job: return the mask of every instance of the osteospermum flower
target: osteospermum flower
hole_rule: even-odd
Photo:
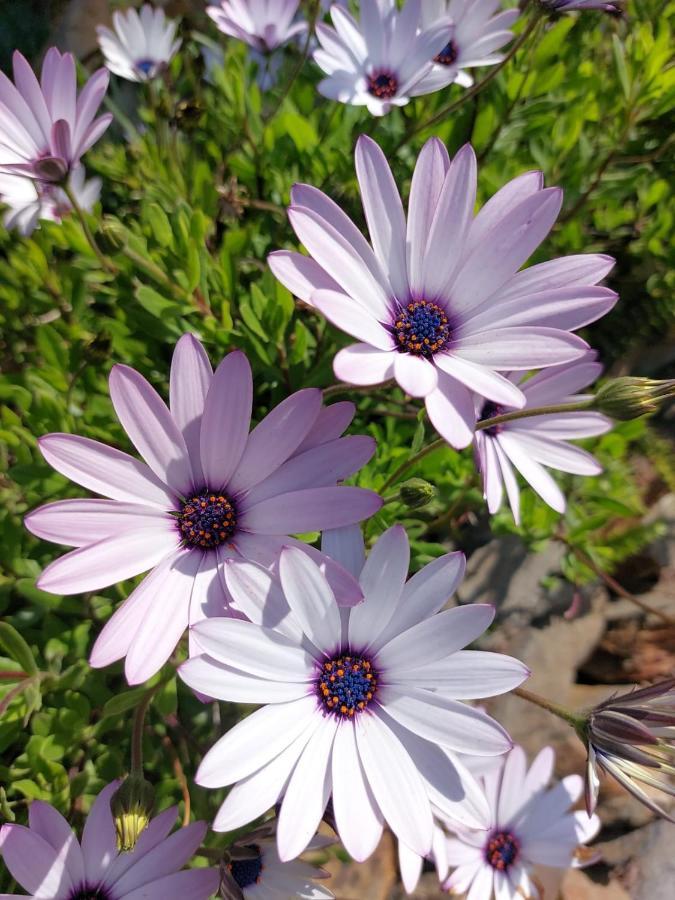
[[[465,69],[496,64],[504,57],[496,52],[513,38],[510,28],[519,16],[519,8],[512,8],[494,13],[500,8],[500,0],[425,0],[422,4],[422,24],[427,27],[443,17],[449,17],[453,22],[447,33],[447,43],[434,58],[434,66],[431,72],[425,76],[420,86],[427,92],[435,91],[453,82],[469,88],[473,83],[473,79]]]
[[[227,614],[228,605],[218,568],[227,557],[240,556],[272,566],[282,546],[293,542],[286,536],[362,520],[380,508],[382,501],[374,492],[355,487],[337,486],[337,482],[358,470],[374,453],[375,442],[367,436],[339,437],[353,415],[354,405],[338,403],[323,409],[319,389],[300,390],[278,405],[249,434],[253,388],[250,364],[241,351],[228,354],[213,374],[203,347],[192,335],[184,335],[177,344],[171,368],[170,409],[141,374],[126,366],[114,366],[110,376],[111,397],[117,416],[145,462],[93,440],[69,434],[49,434],[38,441],[44,458],[61,474],[109,499],[65,500],[44,506],[27,516],[26,525],[36,536],[77,548],[49,565],[37,581],[42,589],[65,595],[96,590],[153,569],[105,626],[92,651],[90,663],[98,668],[126,656],[125,672],[131,684],[146,680],[165,663],[187,625],[207,616]],[[357,585],[338,565],[330,564],[328,570],[338,589],[344,574],[347,592]],[[361,596],[353,594],[342,601],[357,603]]]
[[[114,782],[106,787],[98,796],[87,819],[80,843],[64,818],[51,805],[34,800],[29,807],[29,827],[6,823],[0,830],[0,854],[11,875],[32,897],[47,900],[165,900],[168,896],[185,900],[207,900],[218,888],[220,877],[216,868],[203,868],[180,871],[196,852],[207,830],[204,823],[193,823],[169,836],[177,814],[176,806],[166,810],[152,820],[139,838],[133,852],[119,852],[109,801],[120,783]]]
[[[192,628],[204,654],[180,666],[180,677],[193,689],[221,700],[267,704],[237,724],[206,753],[195,779],[203,786],[214,788],[236,783],[213,821],[215,830],[229,831],[243,826],[281,800],[276,834],[280,859],[289,861],[303,851],[315,832],[331,795],[336,828],[347,851],[358,861],[366,859],[378,844],[385,820],[399,838],[422,856],[430,850],[432,839],[432,803],[450,817],[483,828],[487,811],[470,773],[454,755],[455,750],[490,756],[504,753],[512,744],[496,721],[460,701],[504,692],[525,680],[529,672],[519,661],[500,654],[461,651],[487,628],[494,615],[493,607],[477,604],[438,612],[460,580],[464,565],[463,554],[449,554],[428,565],[406,583],[410,547],[403,527],[394,526],[379,539],[359,574],[365,600],[358,606],[340,611],[328,583],[312,559],[293,546],[281,551],[278,584],[267,571],[250,563],[232,562],[226,566],[225,576],[229,589],[251,622],[213,618]]]
[[[113,13],[113,30],[103,26],[97,26],[98,42],[104,57],[107,68],[115,74],[125,79],[138,82],[151,80],[161,74],[179,49],[181,41],[176,39],[177,21],[167,19],[162,9],[156,9],[145,3],[139,12],[132,7],[125,12],[117,11]]]
[[[543,748],[528,769],[523,749],[515,746],[504,759],[502,767],[489,772],[483,778],[485,794],[491,809],[491,823],[487,833],[454,829],[455,837],[447,839],[446,858],[450,866],[456,867],[444,885],[445,889],[454,894],[468,893],[472,900],[516,900],[523,897],[540,897],[532,876],[534,866],[539,865],[555,868],[581,867],[595,861],[598,857],[587,852],[581,853],[578,848],[596,835],[600,827],[599,819],[586,813],[569,811],[582,794],[583,782],[579,775],[571,775],[564,778],[551,789],[546,789],[553,771],[554,753],[550,747]]]
[[[293,40],[306,31],[308,25],[304,20],[296,21],[295,18],[300,0],[223,0],[220,4],[208,6],[206,11],[221,32],[246,43],[250,48],[250,57],[258,66],[258,83],[263,90],[269,89],[275,82],[282,59],[273,55],[275,51]]]
[[[664,811],[642,788],[643,783],[675,798],[675,787],[671,779],[675,772],[675,677],[665,681],[621,695],[611,697],[594,708],[589,714],[583,735],[588,749],[588,763],[586,781],[586,805],[589,815],[595,809],[599,787],[598,766],[614,778],[636,798],[654,812],[675,823],[675,818]]]
[[[613,292],[594,286],[613,265],[609,257],[592,254],[565,257],[518,271],[547,235],[560,211],[562,195],[558,188],[543,189],[541,172],[528,172],[506,184],[474,217],[476,190],[476,158],[469,144],[462,148],[451,162],[441,141],[432,137],[420,153],[412,181],[407,220],[391,171],[379,146],[363,135],[356,147],[356,169],[373,248],[341,209],[323,193],[307,185],[294,185],[288,219],[311,256],[285,251],[273,253],[268,260],[275,275],[294,294],[326,316],[335,325],[360,341],[336,354],[333,367],[338,378],[359,385],[377,384],[393,377],[408,394],[424,398],[429,418],[445,440],[458,449],[471,443],[475,423],[474,392],[490,401],[518,408],[526,404],[525,394],[500,372],[521,371],[567,363],[586,354],[588,345],[570,332],[604,315],[617,299]]]
[[[108,86],[109,74],[104,68],[92,75],[78,97],[74,56],[69,53],[62,54],[54,47],[47,52],[42,67],[40,84],[25,58],[17,50],[13,57],[15,85],[0,72],[0,170],[12,174],[21,174],[44,182],[61,182],[78,163],[83,155],[101,136],[112,120],[111,113],[94,118]]]
[[[602,468],[594,457],[580,448],[569,444],[567,440],[601,435],[611,429],[613,423],[602,414],[590,410],[548,414],[509,421],[475,432],[475,444],[477,464],[482,476],[484,493],[490,513],[495,513],[501,505],[505,488],[516,523],[520,522],[520,497],[514,467],[550,507],[562,513],[566,506],[564,495],[544,466],[575,474],[591,476],[601,472]],[[546,369],[529,378],[512,377],[527,399],[524,409],[578,402],[584,397],[575,393],[597,380],[603,367],[595,361],[595,353],[591,352],[586,358],[571,364]],[[487,419],[510,412],[512,408],[480,400],[478,418]],[[604,288],[593,288],[599,296],[612,294]]]
[[[547,12],[560,13],[572,11],[598,10],[614,14],[620,14],[622,10],[620,4],[623,0],[615,0],[615,2],[605,2],[605,0],[539,0],[540,4]]]
[[[72,212],[71,204],[63,189],[54,184],[37,182],[23,176],[0,174],[0,202],[8,207],[3,218],[6,229],[16,228],[22,235],[29,235],[36,229],[40,220],[60,222],[64,217]],[[85,171],[83,166],[78,166],[71,173],[68,184],[80,207],[90,213],[100,196],[101,178],[85,179]]]
[[[360,7],[360,22],[356,22],[348,10],[336,5],[330,9],[334,28],[322,23],[316,24],[316,34],[320,45],[312,57],[327,76],[318,85],[319,92],[330,99],[348,104],[366,106],[371,115],[382,116],[394,107],[406,105],[411,97],[430,91],[418,88],[424,76],[431,71],[433,57],[442,50],[450,23],[448,19],[433,22],[430,26],[420,28],[421,0],[407,0],[400,11],[388,0],[362,0]]]
[[[223,880],[220,896],[225,900],[285,900],[291,897],[300,897],[309,900],[333,900],[334,894],[324,886],[315,884],[315,879],[329,878],[329,873],[316,866],[302,860],[284,862],[280,859],[272,836],[275,829],[264,827],[241,837],[229,849],[229,860],[223,868]],[[316,835],[309,843],[307,850],[320,850],[332,843],[331,839]]]

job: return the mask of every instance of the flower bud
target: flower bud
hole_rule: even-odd
[[[657,412],[663,401],[675,396],[675,379],[667,380],[656,380],[638,377],[622,377],[604,384],[595,395],[594,408],[615,419],[622,420],[629,420],[648,414]]]
[[[139,774],[131,773],[111,798],[111,811],[113,816],[117,838],[117,846],[120,851],[128,851],[133,850],[140,835],[148,825],[154,804],[154,791],[151,785]]]
[[[124,248],[127,243],[127,232],[124,226],[116,219],[112,217],[107,217],[103,219],[99,233],[99,241],[103,250],[108,253],[116,252]]]
[[[416,477],[408,480],[401,485],[399,491],[399,500],[411,509],[418,509],[428,504],[433,498],[436,492],[435,487],[425,480]]]

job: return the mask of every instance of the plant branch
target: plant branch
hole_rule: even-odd
[[[512,690],[513,694],[555,715],[577,729],[583,724],[583,718],[568,709],[524,688],[519,687]]]
[[[155,689],[149,690],[141,700],[135,710],[133,724],[131,746],[131,774],[143,775],[143,757],[142,744],[145,716],[159,685]]]
[[[86,216],[75,195],[69,183],[64,181],[62,188],[68,199],[73,210],[80,221],[85,237],[91,248],[104,270],[115,275],[118,271],[117,267],[103,252],[97,243],[87,221]]]

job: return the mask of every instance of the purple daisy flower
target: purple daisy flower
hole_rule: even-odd
[[[455,82],[464,87],[472,87],[473,79],[465,69],[497,64],[504,57],[496,52],[514,37],[510,29],[519,16],[519,8],[500,9],[500,0],[425,0],[422,9],[422,21],[425,27],[446,16],[453,20],[448,32],[446,45],[434,58],[435,65],[430,73],[424,77],[419,87],[427,92],[435,91]]]
[[[334,28],[320,22],[316,27],[316,34],[320,45],[312,58],[327,76],[318,85],[319,92],[330,99],[351,105],[365,106],[372,115],[381,116],[389,112],[393,107],[406,105],[410,98],[437,89],[420,87],[422,78],[431,71],[434,56],[442,50],[452,23],[449,18],[437,19],[427,26],[421,20],[422,0],[406,0],[400,11],[392,0],[362,0],[360,7],[360,22],[356,21],[347,9],[334,4],[330,11]]]
[[[195,780],[204,787],[217,788],[234,784],[214,821],[214,831],[232,831],[252,821],[281,801],[276,837],[281,860],[291,860],[303,851],[315,832],[330,798],[339,837],[352,857],[362,862],[376,849],[385,820],[400,840],[423,856],[430,851],[433,833],[432,803],[452,819],[474,828],[484,828],[488,811],[484,799],[477,803],[476,781],[455,754],[499,755],[511,748],[510,738],[495,720],[461,701],[503,693],[522,683],[530,673],[523,664],[507,655],[463,649],[485,631],[494,617],[494,607],[481,603],[441,610],[463,576],[464,556],[454,552],[435,560],[406,582],[410,551],[405,529],[395,525],[379,538],[359,572],[364,603],[340,611],[328,583],[314,562],[294,546],[282,550],[278,579],[256,564],[231,560],[225,568],[228,586],[251,620],[213,619],[195,625],[196,640],[204,652],[180,666],[180,677],[194,690],[230,702],[265,704],[222,737],[205,755]],[[355,539],[355,528],[332,533],[323,547],[357,572],[363,545]]]
[[[602,414],[590,410],[536,416],[510,421],[475,432],[475,444],[477,464],[482,476],[484,493],[490,513],[494,513],[500,508],[505,487],[516,524],[520,522],[519,490],[513,469],[517,470],[549,506],[562,514],[566,509],[565,497],[544,466],[579,475],[597,475],[603,470],[595,458],[585,451],[566,442],[571,439],[578,439],[604,434],[612,428],[612,422]],[[595,361],[595,353],[591,351],[586,358],[571,364],[546,369],[529,378],[513,378],[526,397],[525,408],[574,403],[585,398],[575,393],[594,382],[602,372],[602,366]],[[481,401],[478,408],[479,419],[490,418],[511,411],[508,407]]]
[[[6,823],[0,830],[0,853],[12,877],[36,900],[155,900],[179,897],[183,900],[206,900],[219,889],[220,876],[216,868],[203,868],[180,871],[200,846],[207,829],[204,823],[193,823],[169,836],[177,814],[176,806],[162,812],[150,822],[139,838],[132,852],[118,852],[110,801],[120,782],[114,782],[102,790],[93,805],[86,822],[80,843],[64,818],[49,804],[34,800],[29,807],[29,827]]]
[[[595,284],[612,268],[612,258],[594,254],[564,257],[518,271],[551,230],[561,207],[561,189],[544,189],[541,172],[528,172],[510,181],[474,215],[477,176],[474,150],[466,144],[451,162],[443,143],[432,137],[421,151],[412,180],[407,221],[396,185],[383,153],[375,142],[361,135],[356,147],[356,170],[373,247],[331,198],[309,185],[295,185],[288,219],[311,256],[281,250],[268,257],[273,273],[293,293],[325,315],[334,325],[361,341],[337,353],[333,366],[338,379],[358,385],[377,384],[392,378],[410,395],[424,398],[430,420],[445,440],[457,449],[470,445],[475,425],[474,392],[495,403],[520,408],[527,402],[524,393],[500,372],[565,364],[586,354],[589,345],[570,332],[604,315],[616,303],[616,293]]]
[[[354,405],[340,402],[324,408],[320,389],[298,390],[271,411],[249,434],[253,391],[251,368],[242,351],[228,353],[214,374],[201,344],[190,334],[178,341],[171,366],[170,409],[141,374],[126,366],[114,366],[110,376],[110,395],[118,418],[145,462],[91,439],[68,434],[48,434],[38,441],[44,458],[61,474],[108,499],[64,500],[41,507],[26,517],[27,528],[38,537],[77,548],[48,565],[37,582],[42,589],[63,595],[94,591],[152,569],[103,629],[92,650],[90,663],[98,668],[126,656],[125,672],[130,683],[144,682],[165,663],[188,624],[210,615],[242,614],[229,602],[218,571],[228,557],[243,557],[271,567],[283,546],[293,542],[288,535],[359,522],[379,509],[383,500],[370,490],[336,484],[362,467],[376,450],[374,440],[366,436],[339,437],[353,417]],[[307,545],[296,542],[321,563],[343,602],[352,604],[362,599],[358,587],[346,571]]]
[[[445,862],[456,868],[442,887],[451,894],[466,894],[473,900],[517,900],[522,897],[541,897],[533,878],[533,868],[538,865],[554,868],[582,867],[596,861],[600,856],[590,851],[578,852],[579,846],[591,840],[601,828],[599,818],[571,809],[583,793],[583,779],[578,775],[568,775],[552,788],[546,789],[552,775],[555,756],[552,748],[546,747],[536,756],[528,770],[525,752],[517,745],[503,759],[502,766],[487,773],[483,779],[485,794],[491,810],[490,828],[485,833],[449,827],[456,835],[446,841]]]
[[[54,47],[47,52],[42,67],[40,84],[25,58],[17,50],[13,57],[15,85],[0,72],[0,170],[12,174],[21,174],[40,181],[61,182],[78,163],[83,155],[102,135],[112,120],[111,113],[94,118],[108,86],[109,73],[103,68],[92,75],[78,97],[74,55],[68,53],[62,54]]]

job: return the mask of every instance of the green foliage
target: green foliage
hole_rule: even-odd
[[[324,188],[364,228],[353,165],[353,146],[359,133],[369,133],[382,144],[405,195],[422,140],[434,132],[454,151],[471,139],[481,159],[479,190],[481,203],[508,179],[535,166],[543,169],[547,183],[565,187],[565,212],[534,261],[573,252],[608,252],[619,259],[610,283],[622,295],[618,308],[585,335],[609,364],[665,337],[675,324],[669,242],[674,217],[669,199],[668,166],[675,71],[669,63],[675,3],[635,0],[624,23],[594,13],[542,20],[531,37],[488,87],[431,130],[418,127],[463,94],[457,85],[376,121],[363,110],[322,100],[315,91],[320,75],[309,61],[285,93],[298,58],[289,51],[277,90],[261,96],[243,47],[228,40],[225,67],[207,84],[197,46],[189,40],[158,92],[133,88],[134,108],[87,157],[87,166],[104,179],[101,209],[89,220],[116,273],[103,271],[76,219],[44,224],[28,239],[0,230],[0,610],[5,620],[0,626],[0,815],[24,821],[26,800],[44,798],[78,822],[103,784],[128,770],[131,711],[153,690],[145,735],[146,775],[155,787],[159,809],[180,797],[186,772],[194,814],[210,821],[223,792],[206,792],[191,783],[198,761],[215,736],[233,723],[233,707],[202,703],[175,681],[172,666],[145,686],[128,689],[119,665],[92,671],[86,661],[95,637],[134,584],[127,582],[95,595],[60,597],[37,590],[34,579],[59,550],[28,535],[21,522],[25,513],[43,502],[84,493],[48,468],[37,449],[37,436],[54,431],[74,432],[130,450],[108,398],[107,377],[113,362],[133,364],[165,394],[172,345],[185,330],[198,333],[215,362],[233,346],[245,350],[254,366],[256,419],[295,389],[333,384],[332,357],[348,340],[310,310],[299,307],[266,267],[268,252],[297,244],[284,214],[293,183],[301,181]],[[640,524],[646,504],[631,463],[636,455],[654,455],[660,476],[672,486],[671,445],[638,420],[586,444],[605,466],[598,478],[562,477],[570,508],[563,519],[527,489],[523,493],[523,525],[518,529],[505,509],[489,522],[470,450],[459,454],[446,447],[426,456],[412,473],[437,488],[428,505],[413,509],[393,499],[365,526],[369,540],[398,520],[410,533],[415,569],[454,546],[470,550],[493,535],[517,532],[535,550],[548,540],[563,539],[609,571],[653,538],[659,527]],[[376,437],[378,453],[355,482],[380,491],[402,463],[435,437],[432,426],[397,388],[354,395],[359,411],[352,430]],[[593,574],[570,549],[561,574],[576,584],[588,581]],[[173,663],[187,653],[181,644]]]

